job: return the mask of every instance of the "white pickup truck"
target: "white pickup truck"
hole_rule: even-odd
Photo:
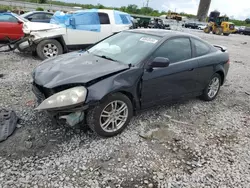
[[[122,12],[113,10],[97,9],[93,9],[89,10],[80,10],[73,13],[67,14],[60,12],[56,12],[51,20],[51,23],[44,23],[24,22],[23,27],[23,32],[25,33],[25,37],[22,42],[18,46],[19,51],[28,51],[36,52],[39,57],[43,60],[49,58],[54,57],[61,54],[66,53],[71,50],[83,49],[115,33],[125,30],[130,29],[132,26],[131,18],[129,14]]]

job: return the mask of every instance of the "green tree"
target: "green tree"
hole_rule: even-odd
[[[152,13],[154,10],[152,8],[148,7],[142,7],[140,10],[140,14],[148,15]],[[157,13],[158,14],[159,14],[158,10]]]
[[[132,5],[128,5],[126,9],[127,11],[127,12],[135,14],[138,14],[139,12],[138,6],[133,4]]]
[[[248,18],[244,21],[248,24],[250,24],[250,19]]]
[[[44,4],[48,1],[46,0],[38,0],[38,3],[43,4]]]
[[[127,7],[126,6],[122,6],[122,8],[121,6],[119,10],[125,12],[127,11]]]
[[[44,11],[44,9],[40,7],[36,8],[36,11]]]
[[[97,7],[99,9],[105,9],[106,7],[101,4],[98,4]]]

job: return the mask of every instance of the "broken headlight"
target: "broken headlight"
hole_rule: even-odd
[[[56,108],[60,108],[70,106],[79,104],[84,102],[86,98],[87,94],[87,90],[85,87],[81,86],[77,87],[76,87],[62,91],[53,95],[42,102],[36,109],[37,110],[47,110]]]

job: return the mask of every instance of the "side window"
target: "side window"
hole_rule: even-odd
[[[164,57],[169,59],[170,61],[170,63],[174,63],[186,60],[192,58],[192,54],[191,45],[189,38],[174,38],[176,39],[171,39],[167,40],[164,44],[157,49],[153,56],[156,57]]]
[[[193,42],[196,50],[196,55],[197,57],[205,55],[210,52],[210,47],[208,45],[201,41],[196,39],[192,39]]]
[[[130,22],[127,16],[128,15],[120,14],[120,17],[122,21],[122,24],[130,24]]]
[[[45,14],[45,19],[50,19],[54,16],[52,14]]]
[[[98,13],[100,21],[100,24],[110,24],[110,22],[108,14],[104,13]]]
[[[81,13],[77,14],[74,16],[76,25],[100,25],[100,20],[98,14],[95,12],[83,12],[85,13]]]
[[[11,15],[4,14],[0,15],[0,22],[8,22],[17,23],[18,20],[13,16]]]
[[[41,14],[38,13],[34,14],[30,16],[29,15],[29,19],[44,19],[44,14]]]

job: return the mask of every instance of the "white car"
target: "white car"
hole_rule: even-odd
[[[111,35],[119,32],[125,30],[130,29],[132,26],[131,18],[129,14],[123,12],[112,10],[98,9],[100,10],[93,9],[89,10],[80,10],[73,13],[65,14],[61,12],[56,12],[52,18],[50,23],[39,23],[25,22],[23,25],[23,31],[26,37],[22,40],[24,41],[17,46],[20,51],[25,51],[30,50],[37,53],[37,54],[42,60],[49,58],[54,57],[61,54],[66,53],[71,50],[83,49]]]
[[[204,30],[205,29],[207,25],[203,24],[198,24],[198,29],[200,30]]]

